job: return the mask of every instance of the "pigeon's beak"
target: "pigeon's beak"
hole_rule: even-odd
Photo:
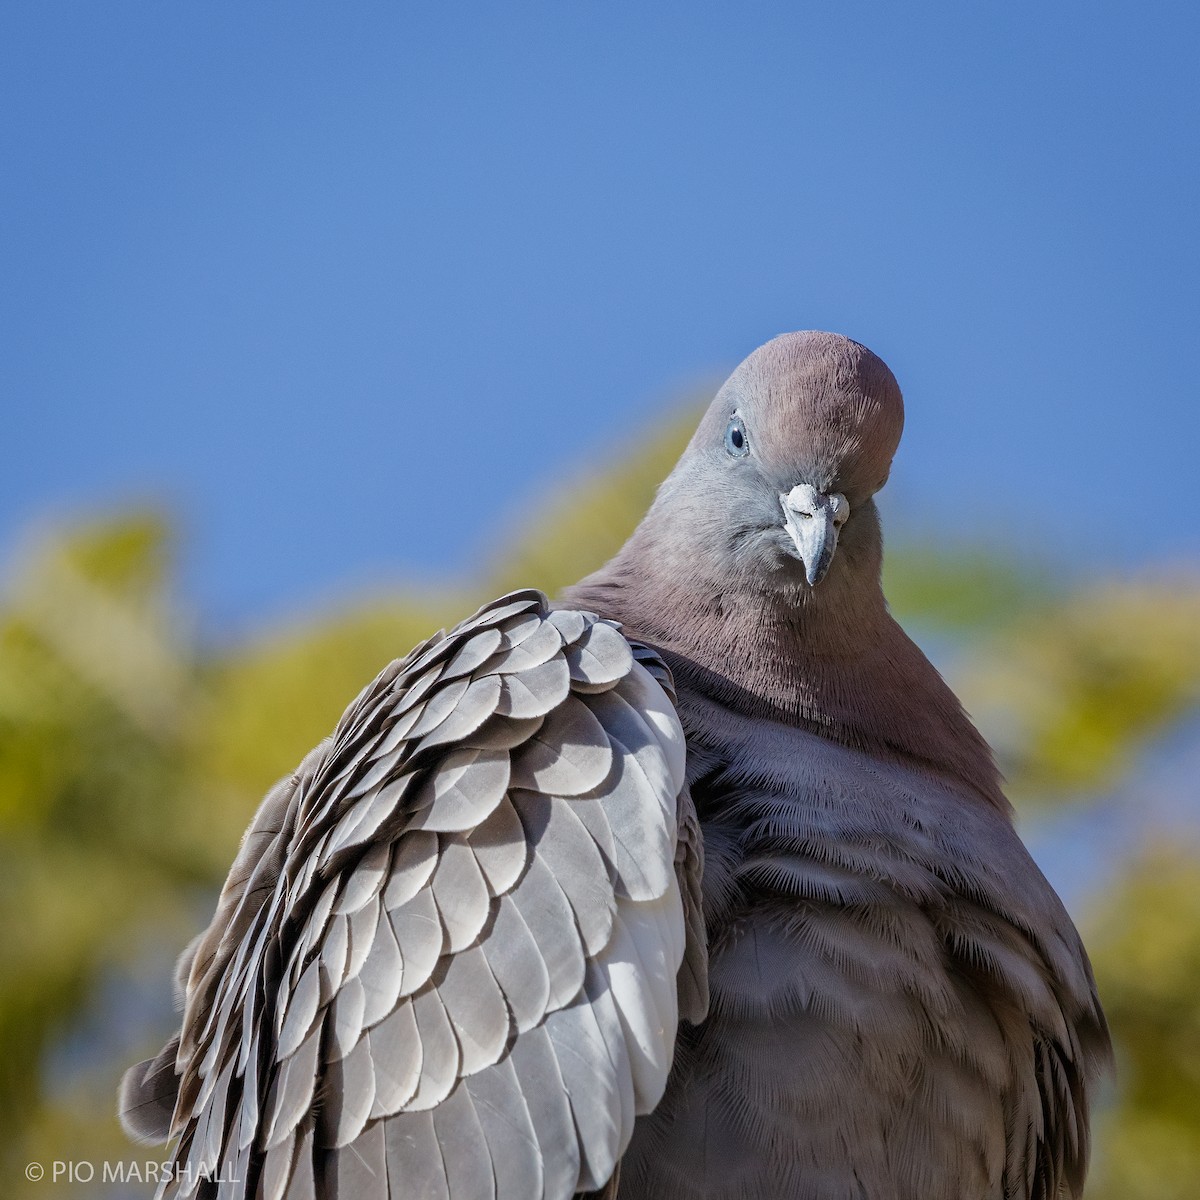
[[[784,526],[804,567],[808,584],[813,588],[825,577],[835,553],[840,529],[849,514],[849,506],[844,496],[837,493],[827,495],[819,492],[809,484],[799,484],[788,493],[779,495],[784,515]]]

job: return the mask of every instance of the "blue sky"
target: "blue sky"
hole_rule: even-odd
[[[255,624],[371,583],[466,569],[546,485],[602,454],[631,449],[682,387],[726,370],[766,338],[789,328],[831,328],[863,340],[891,363],[907,396],[909,420],[888,507],[896,522],[961,536],[983,529],[1049,559],[1115,573],[1200,554],[1196,346],[1200,322],[1200,18],[1185,4],[546,4],[62,3],[47,0],[0,11],[0,399],[8,426],[0,492],[0,553],[5,559],[30,523],[148,497],[167,501],[183,521],[187,588],[208,623]]]

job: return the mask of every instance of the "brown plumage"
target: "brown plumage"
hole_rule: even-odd
[[[177,1138],[180,1195],[440,1200],[565,1200],[574,1193],[637,1200],[1044,1200],[1079,1193],[1086,1167],[1088,1103],[1110,1051],[1086,956],[1068,916],[1016,836],[990,752],[941,678],[888,614],[880,586],[881,536],[872,496],[885,482],[904,419],[900,391],[883,362],[847,338],[812,333],[780,337],[748,358],[723,387],[644,521],[615,559],[550,607],[537,592],[510,595],[390,667],[352,704],[333,735],[264,801],[232,870],[212,924],[180,961],[185,1007],[180,1035],[124,1079],[121,1115],[135,1134]]]

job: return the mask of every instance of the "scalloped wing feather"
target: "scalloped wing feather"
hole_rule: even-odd
[[[680,1014],[698,1021],[707,1002],[699,829],[684,782],[684,742],[665,665],[591,612],[551,609],[539,592],[506,596],[389,667],[351,704],[334,734],[268,795],[247,832],[209,928],[186,953],[186,1003],[179,1045],[127,1072],[121,1095],[125,1126],[144,1138],[179,1137],[171,1160],[179,1176],[162,1190],[185,1198],[207,1177],[221,1177],[220,1196],[443,1196],[450,1200],[554,1200],[607,1184],[630,1138],[636,1116],[654,1109],[666,1084]]]

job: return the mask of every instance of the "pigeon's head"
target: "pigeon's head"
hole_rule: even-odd
[[[701,472],[709,496],[708,531],[744,570],[760,567],[789,577],[801,573],[811,589],[821,582],[830,568],[840,540],[850,541],[857,513],[869,511],[863,520],[875,522],[871,497],[886,481],[903,426],[902,394],[888,366],[867,348],[843,336],[818,332],[784,334],[755,351],[736,369],[715,398],[690,445],[687,457]]]

